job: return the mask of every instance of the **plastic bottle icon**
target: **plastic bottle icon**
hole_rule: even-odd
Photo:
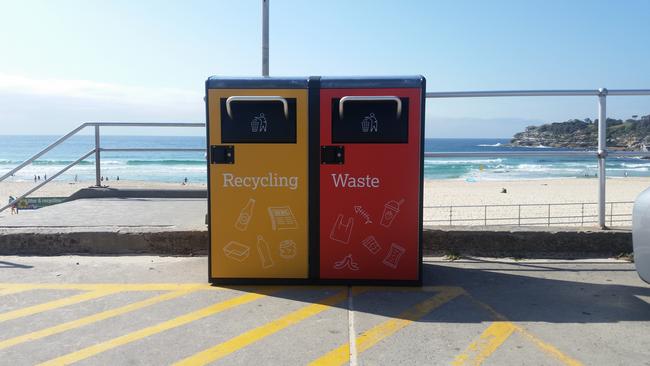
[[[249,224],[252,218],[255,201],[254,199],[250,198],[247,204],[242,208],[235,224],[235,228],[241,231],[246,231]]]
[[[268,243],[265,240],[262,235],[257,235],[257,247],[263,268],[268,268],[273,266],[274,264]]]

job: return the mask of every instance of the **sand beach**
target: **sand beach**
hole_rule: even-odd
[[[557,225],[563,222],[588,225],[595,219],[598,188],[598,180],[594,178],[557,179],[506,181],[495,181],[489,180],[470,182],[464,180],[444,179],[436,180],[426,179],[424,189],[424,216],[425,224],[434,225],[448,225],[451,205],[452,225],[477,225],[548,224],[549,209],[552,217],[551,224]],[[616,216],[610,218],[622,220],[617,225],[628,225],[632,207],[631,203],[639,193],[650,186],[650,177],[639,178],[631,177],[628,178],[611,178],[607,180],[607,202],[629,202],[608,205],[607,212],[613,209]],[[189,189],[206,189],[206,183],[191,183],[187,184],[121,180],[105,182],[109,187],[120,188]],[[92,186],[94,182],[62,182],[56,181],[50,183],[33,194],[32,197],[66,197],[80,189]],[[11,195],[16,196],[34,186],[34,182],[16,182],[6,181],[0,183],[0,198],[4,201]],[[585,216],[581,218],[559,218],[565,216]],[[495,218],[508,218],[505,220],[495,220]],[[526,219],[534,217],[539,219]]]

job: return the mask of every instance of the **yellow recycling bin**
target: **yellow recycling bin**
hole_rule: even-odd
[[[308,189],[308,100],[307,79],[275,78],[229,78],[211,77],[206,82],[207,121],[209,181],[209,278],[212,283],[230,283],[253,282],[293,279],[306,280],[309,274]]]

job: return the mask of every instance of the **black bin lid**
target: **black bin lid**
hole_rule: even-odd
[[[306,89],[308,84],[308,77],[236,77],[210,76],[206,82],[206,88],[211,89]]]
[[[334,76],[324,76],[320,78],[320,85],[322,89],[345,88],[419,88],[423,86],[425,79],[422,75],[412,75],[410,76],[354,76],[350,77]]]

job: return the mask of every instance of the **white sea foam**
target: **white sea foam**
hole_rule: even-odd
[[[502,143],[496,143],[494,144],[481,144],[475,145],[478,147],[498,147],[502,146]]]

